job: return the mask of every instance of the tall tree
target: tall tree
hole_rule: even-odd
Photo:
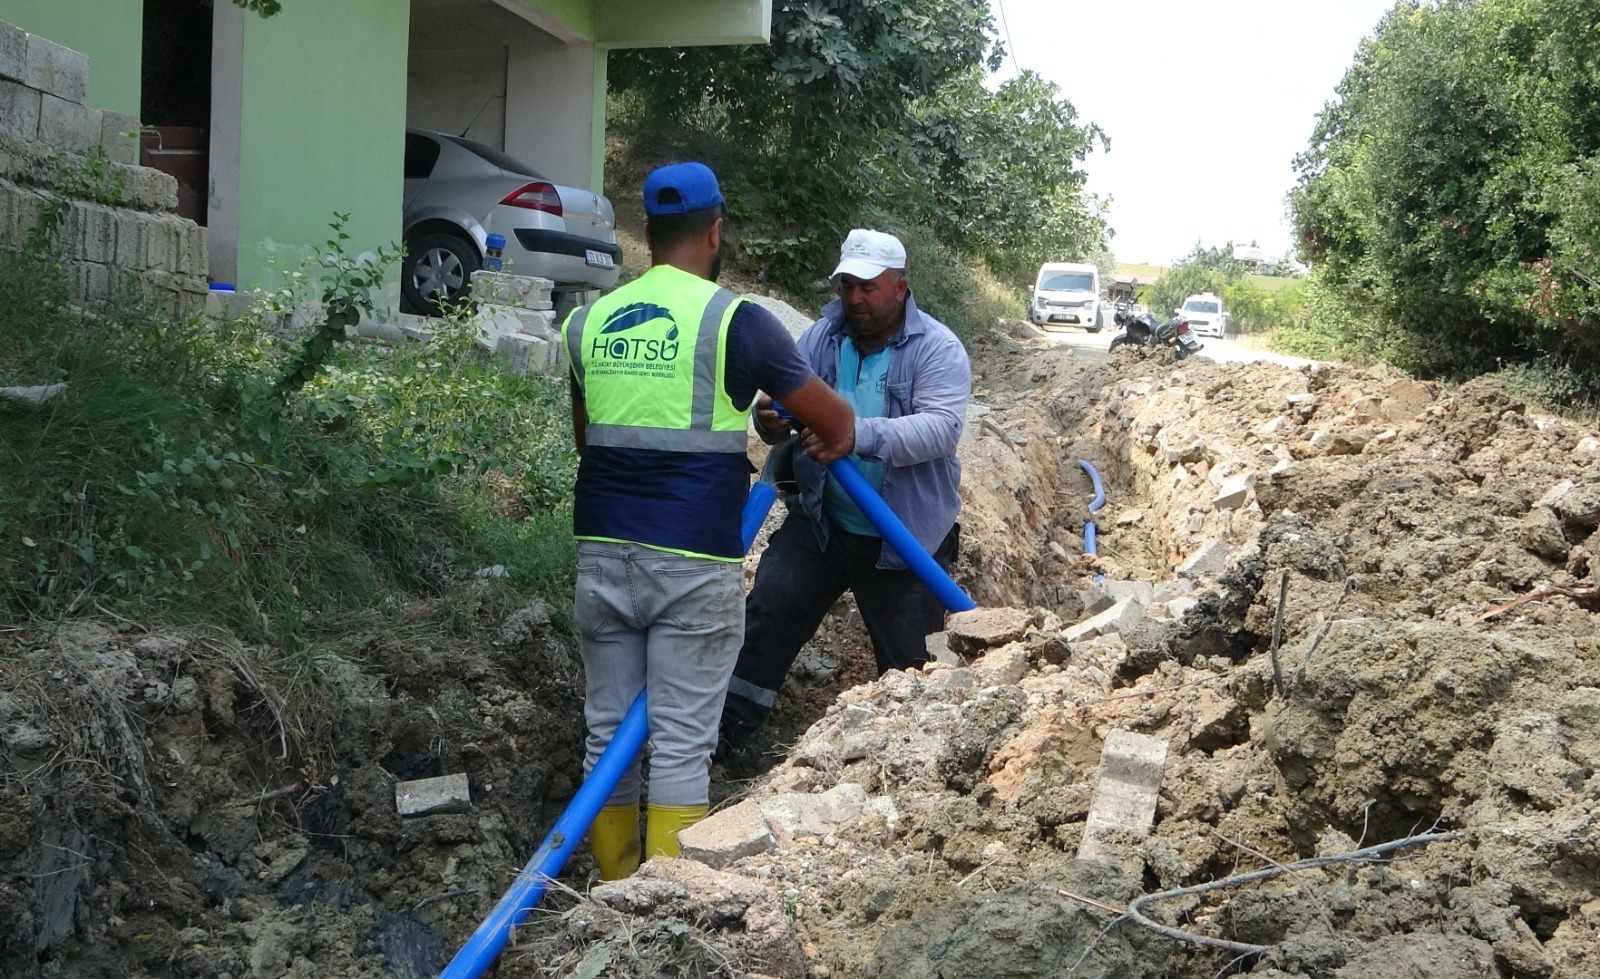
[[[1372,310],[1383,327],[1369,337],[1382,355],[1436,376],[1467,376],[1508,363],[1541,362],[1586,376],[1591,396],[1600,395],[1600,337],[1594,329],[1595,291],[1584,280],[1595,278],[1595,196],[1586,192],[1600,146],[1600,33],[1595,28],[1592,0],[1414,0],[1396,5],[1361,49],[1296,166],[1301,177],[1292,198],[1300,251],[1321,279],[1357,307]]]
[[[931,227],[949,244],[991,255],[1015,252],[1020,229],[1035,229],[1044,241],[1102,238],[1098,209],[1082,195],[1082,174],[1075,168],[1099,130],[1075,125],[1075,110],[1035,75],[988,93],[980,82],[999,63],[988,0],[775,0],[770,46],[625,51],[613,57],[612,88],[639,98],[649,118],[712,125],[757,154],[761,209],[793,237],[785,256],[812,265],[834,247],[842,230],[874,215]],[[974,186],[987,175],[1012,182],[1017,191]],[[1020,115],[1038,126],[1028,133],[1017,123]],[[960,183],[960,192],[939,184],[942,178]],[[1019,215],[1028,198],[1038,205]],[[1030,151],[1046,159],[1025,160]]]

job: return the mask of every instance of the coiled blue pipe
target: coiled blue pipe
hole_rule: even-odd
[[[544,896],[549,882],[560,872],[648,737],[647,693],[641,690],[601,757],[540,847],[499,902],[441,974],[439,979],[477,979],[503,949],[513,928],[520,924]],[[830,464],[828,469],[892,547],[950,611],[964,611],[977,606],[919,544],[847,457]],[[763,482],[753,486],[740,519],[743,544],[748,550],[775,500],[775,487]]]
[[[1093,465],[1086,460],[1079,458],[1078,463],[1090,478],[1095,494],[1088,507],[1091,515],[1105,504],[1105,496],[1103,487],[1099,474]],[[1084,526],[1085,553],[1092,556],[1097,554],[1097,524],[1091,517]],[[1096,574],[1094,581],[1104,581],[1104,574]]]

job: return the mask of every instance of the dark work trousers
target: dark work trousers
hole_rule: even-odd
[[[749,738],[770,713],[783,682],[800,649],[812,638],[825,616],[847,588],[851,590],[873,646],[878,673],[921,666],[927,661],[926,636],[944,629],[945,607],[911,570],[883,570],[876,567],[884,543],[881,537],[857,535],[832,526],[826,550],[819,546],[811,520],[796,509],[773,534],[760,561],[753,586],[746,600],[746,631],[722,715],[721,738],[734,746]],[[947,572],[959,553],[959,524],[953,526],[932,557]]]

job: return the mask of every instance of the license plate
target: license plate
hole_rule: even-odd
[[[612,256],[608,253],[595,250],[585,250],[585,260],[587,265],[608,269],[614,268],[614,261]]]

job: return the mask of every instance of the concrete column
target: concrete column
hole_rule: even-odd
[[[594,158],[595,137],[594,86],[596,53],[593,44],[565,42],[536,31],[529,31],[525,41],[510,48],[506,80],[505,152],[536,165],[544,175],[557,182],[598,191],[595,181],[600,166]]]
[[[216,3],[213,9],[213,50],[207,217],[210,277],[215,281],[236,282],[238,266],[240,162],[245,10],[230,3]]]

